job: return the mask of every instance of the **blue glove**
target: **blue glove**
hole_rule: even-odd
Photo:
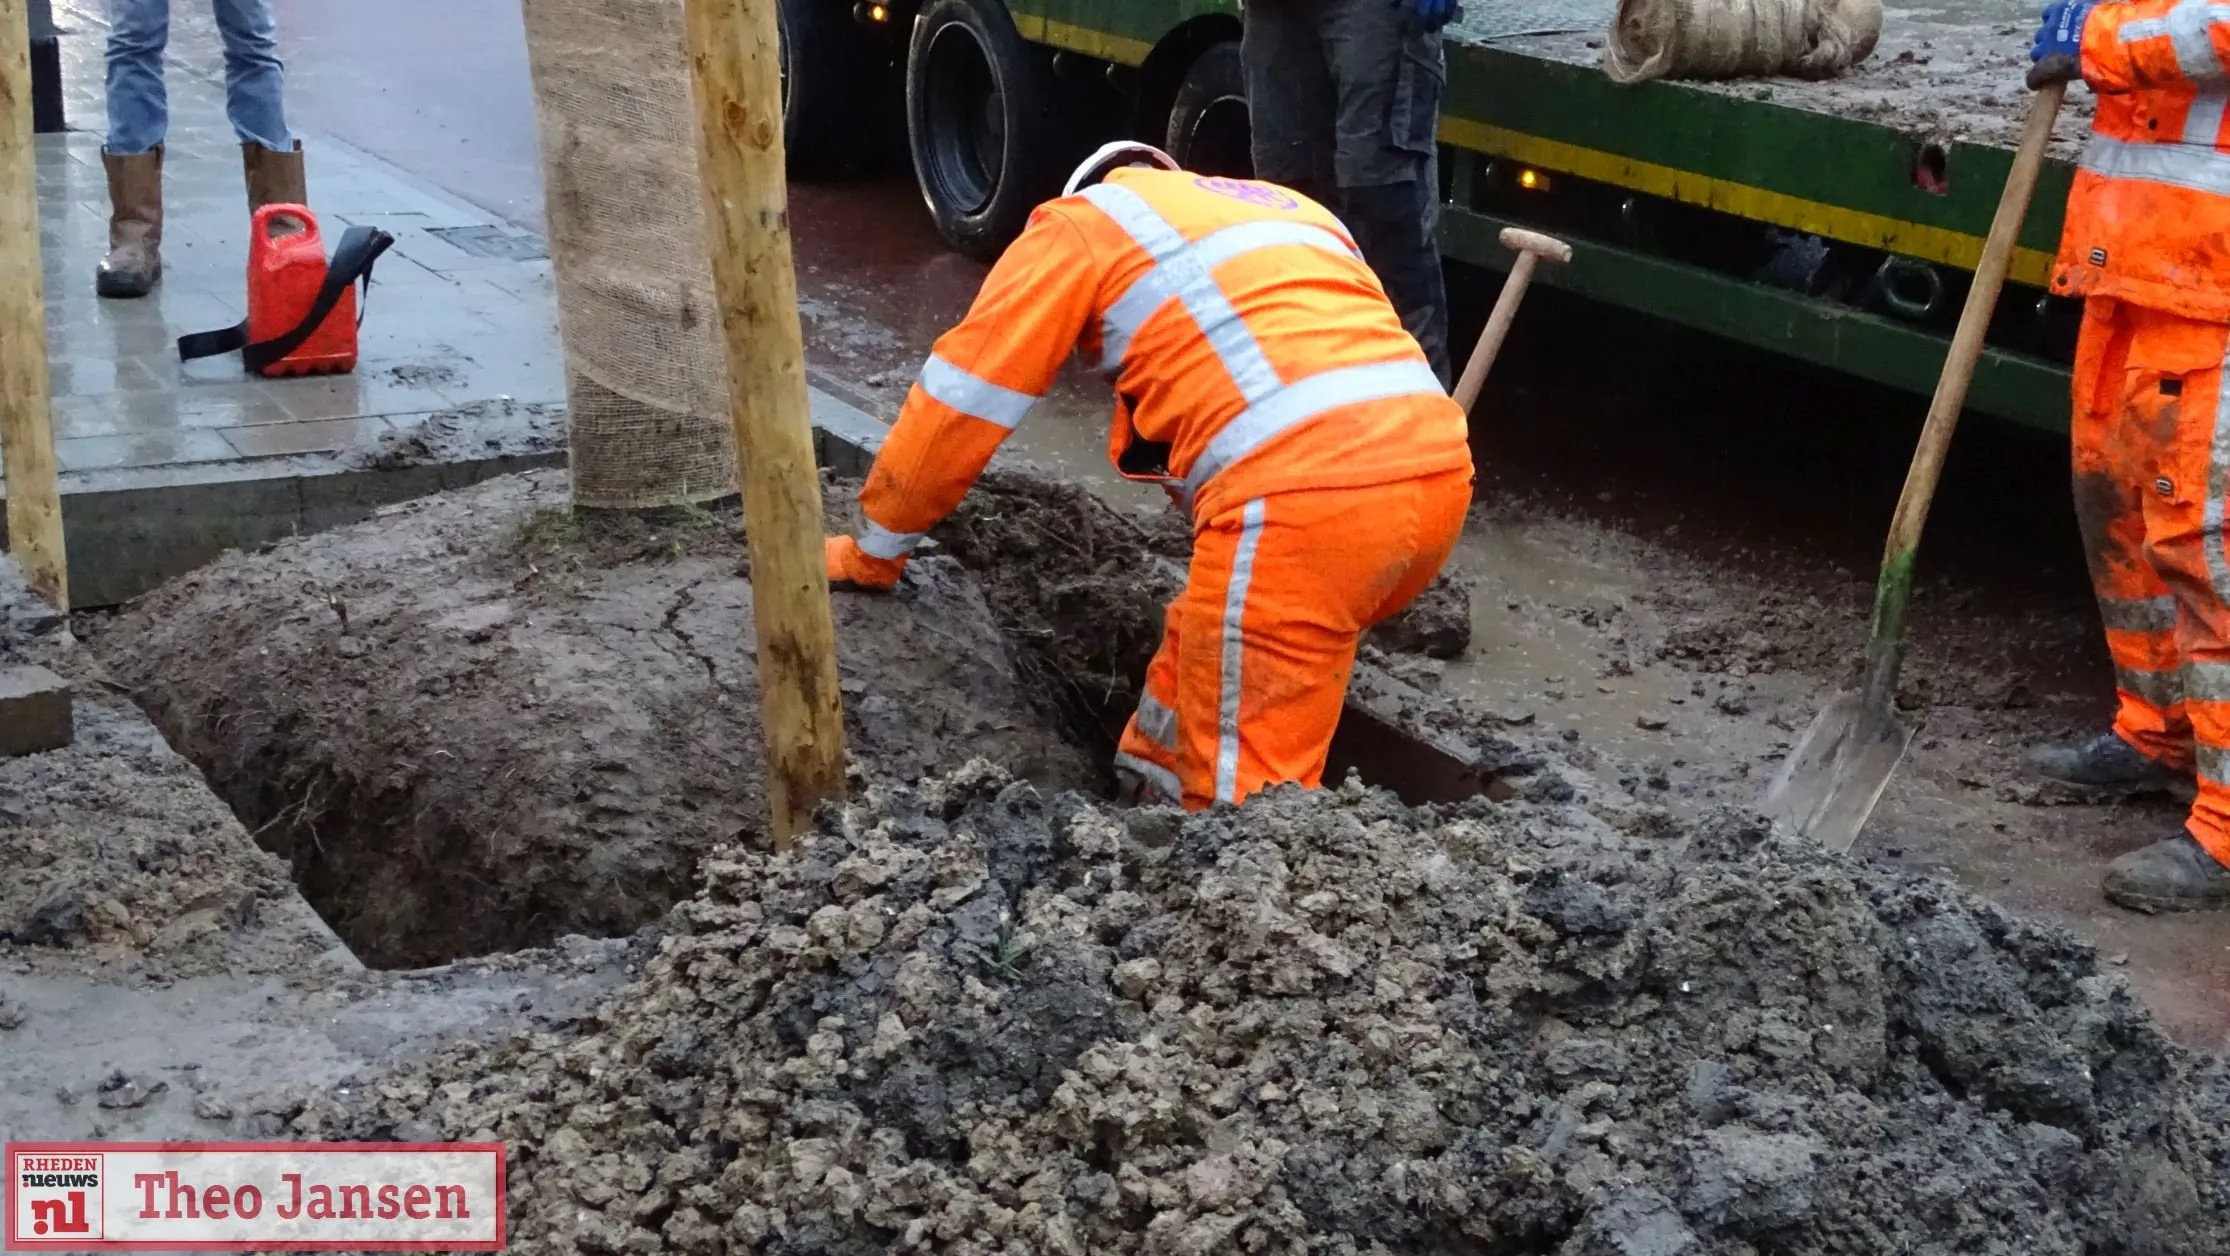
[[[1415,25],[1424,32],[1440,31],[1447,23],[1461,16],[1461,9],[1456,0],[1401,0]]]
[[[2031,56],[2032,66],[2026,81],[2033,91],[2051,83],[2071,81],[2080,76],[2080,59],[2083,30],[2096,0],[2053,0],[2042,10],[2040,28],[2032,45]]]

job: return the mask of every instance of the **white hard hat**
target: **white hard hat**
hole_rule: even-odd
[[[1171,172],[1181,169],[1175,159],[1161,149],[1142,142],[1127,140],[1117,140],[1103,145],[1075,169],[1064,187],[1062,196],[1072,195],[1098,182],[1114,169],[1133,164],[1149,164]]]

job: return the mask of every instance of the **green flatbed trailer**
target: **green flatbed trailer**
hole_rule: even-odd
[[[1547,231],[1574,245],[1571,264],[1545,270],[1541,281],[1617,306],[1914,393],[1931,391],[2008,167],[2027,97],[2019,83],[2030,18],[2022,0],[1922,0],[1894,11],[1875,56],[1837,81],[1613,84],[1598,68],[1599,42],[1575,31],[1494,35],[1498,0],[1471,0],[1484,10],[1450,32],[1442,128],[1442,240],[1450,259],[1492,272],[1510,261],[1495,237],[1504,225]],[[1084,145],[1120,132],[1172,145],[1192,169],[1244,161],[1243,101],[1235,98],[1239,11],[1224,0],[926,0],[856,1],[853,31],[883,31],[878,61],[904,80],[909,143],[927,203],[955,247],[990,257]],[[1976,411],[2039,428],[2064,429],[2078,304],[2045,293],[2087,100],[2063,118],[1969,398]],[[838,0],[784,0],[786,36],[794,9]],[[816,142],[792,117],[792,146]]]

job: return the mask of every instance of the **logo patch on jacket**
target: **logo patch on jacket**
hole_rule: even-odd
[[[2104,267],[2108,260],[2108,251],[2102,248],[2093,248],[2089,254],[2089,261],[2092,266]]]
[[[2164,497],[2172,497],[2174,493],[2174,486],[2172,480],[2167,477],[2158,477],[2154,485],[2156,493]]]
[[[1298,207],[1298,201],[1275,187],[1257,182],[1222,177],[1196,176],[1194,180],[1197,186],[1208,192],[1253,204],[1289,211]]]

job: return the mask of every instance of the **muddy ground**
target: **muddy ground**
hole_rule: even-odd
[[[702,851],[763,826],[765,787],[747,561],[737,518],[692,511],[653,524],[634,519],[588,521],[565,510],[565,475],[556,471],[516,477],[390,509],[371,522],[216,562],[137,603],[100,634],[98,649],[181,750],[199,764],[267,848],[286,854],[304,891],[368,964],[409,968],[551,942],[564,934],[623,935],[651,922],[688,891]],[[855,773],[908,779],[943,763],[963,745],[1051,788],[1093,786],[1104,769],[1049,733],[982,600],[948,557],[915,562],[896,596],[836,599],[848,742]]]
[[[1873,388],[1537,287],[1530,295],[1473,417],[1479,505],[1451,567],[1472,583],[1470,655],[1442,667],[1410,659],[1399,670],[1488,710],[1623,756],[1634,789],[1672,809],[1748,802],[1858,657],[1875,566],[1927,399]],[[1951,876],[2004,904],[2072,926],[2120,961],[2165,1023],[2194,1045],[2230,1051],[2230,919],[2136,917],[2104,904],[2096,884],[2109,859],[2171,832],[2183,813],[2173,798],[2062,806],[2025,779],[2019,755],[2040,740],[2097,730],[2112,712],[2111,679],[2069,504],[2065,439],[1971,416],[1959,431],[1923,544],[1908,691],[1924,731],[1882,804],[1896,838],[1864,837],[1862,855]],[[916,363],[966,307],[984,270],[942,248],[909,181],[799,188],[816,212],[800,224],[801,283],[812,296],[808,343],[819,378],[886,419],[895,413]],[[1066,372],[1001,455],[1056,470],[1147,527],[1169,512],[1159,492],[1117,478],[1105,465],[1106,385],[1082,372]],[[1497,281],[1458,266],[1449,280],[1459,344],[1482,324]]]
[[[76,739],[64,750],[0,762],[0,861],[10,870],[0,889],[0,1127],[16,1138],[210,1139],[276,1137],[311,1097],[343,1093],[357,1071],[419,1058],[438,1045],[559,1025],[584,1012],[625,978],[635,944],[577,939],[556,950],[406,975],[367,974],[291,884],[286,863],[262,851],[189,762],[173,751],[98,660],[31,600],[12,564],[0,557],[0,665],[35,661],[72,681]]]
[[[500,1137],[513,1143],[514,1235],[524,1251],[1496,1251],[1558,1253],[2203,1253],[2230,1244],[2223,1066],[2172,1045],[2113,966],[2074,938],[1878,860],[1829,858],[1712,806],[1712,789],[1588,740],[1552,716],[1450,697],[1465,665],[1408,657],[1413,713],[1503,754],[1500,788],[1460,806],[1414,811],[1372,790],[1282,791],[1238,811],[1125,813],[982,762],[910,787],[891,769],[791,856],[768,856],[744,816],[674,867],[694,870],[698,892],[629,936],[400,974],[299,966],[256,985],[124,980],[76,969],[13,983],[42,1051],[15,1066],[43,1121],[115,1134],[188,1127],[287,1137]],[[115,660],[161,652],[287,699],[273,725],[340,733],[430,705],[418,687],[379,682],[502,623],[410,621],[406,603],[459,598],[502,575],[513,615],[584,653],[627,597],[596,597],[702,561],[704,585],[738,581],[731,525],[685,518],[639,534],[584,536],[540,508],[546,476],[493,483],[224,565],[156,596],[98,643]],[[1042,749],[1062,712],[1105,715],[1106,688],[1137,672],[1180,537],[1072,489],[1047,492],[996,475],[939,536],[942,597],[969,590],[986,641],[1014,632],[1006,680]],[[1704,635],[1678,637],[1739,691],[1789,658]],[[451,671],[417,737],[439,750],[483,673]],[[479,721],[542,729],[549,692],[480,657],[533,698],[483,706]],[[445,798],[442,772],[487,769],[387,748],[415,790]],[[392,666],[334,678],[318,660],[362,632]],[[574,792],[507,794],[524,829],[574,815]],[[172,693],[148,694],[185,740],[229,725]],[[1597,606],[1595,625],[1656,666],[1650,638]],[[692,625],[676,675],[718,693]],[[1063,667],[1085,683],[1033,709],[1027,696]],[[654,832],[697,833],[677,807],[643,816]],[[60,1058],[88,1076],[47,1091]],[[131,1034],[124,1016],[176,1032]]]
[[[982,763],[914,788],[873,789],[788,856],[727,848],[706,863],[706,888],[672,915],[659,955],[581,1031],[451,1055],[303,1112],[295,1126],[307,1135],[501,1137],[511,1144],[515,1244],[533,1252],[1495,1252],[1595,1256],[1918,1252],[1999,1256],[2214,1253],[2230,1243],[2230,1073],[2169,1043],[2118,978],[2066,933],[2021,922],[1952,887],[1781,841],[1738,814],[1635,838],[1579,803],[1513,801],[1413,812],[1374,790],[1273,791],[1234,811],[1120,810],[1074,794],[1053,797]]]

